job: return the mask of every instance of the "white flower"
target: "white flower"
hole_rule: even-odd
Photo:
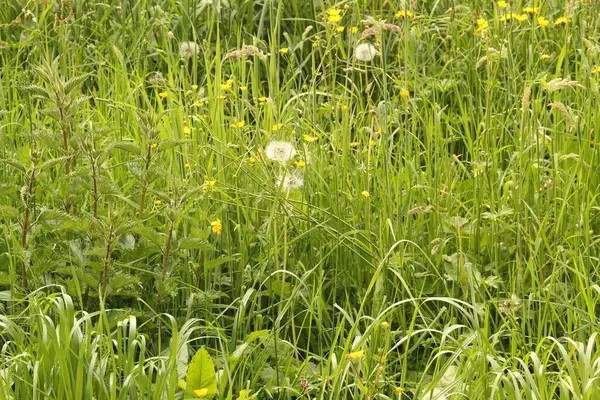
[[[370,43],[363,43],[358,45],[355,49],[354,55],[357,60],[365,62],[371,62],[378,53],[374,45]]]
[[[302,174],[295,172],[296,173],[287,174],[280,177],[278,181],[278,185],[282,187],[286,191],[290,191],[302,187],[304,182],[304,178]]]
[[[181,58],[188,59],[197,55],[200,51],[199,45],[197,43],[190,41],[186,41],[188,42],[184,42],[180,43],[179,48]]]
[[[277,161],[282,162],[286,162],[292,159],[295,155],[296,151],[292,143],[283,141],[271,141],[267,146],[265,150],[268,159]]]

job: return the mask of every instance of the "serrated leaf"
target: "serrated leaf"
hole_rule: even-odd
[[[65,94],[67,95],[73,90],[84,82],[90,75],[89,73],[80,76],[74,77],[65,82],[63,88]]]
[[[133,154],[140,155],[141,153],[141,147],[138,145],[132,142],[117,142],[112,144],[111,143],[111,147],[115,148],[129,152]]]
[[[201,348],[195,354],[188,368],[186,379],[185,399],[196,399],[198,398],[211,399],[216,395],[217,391],[216,375],[212,359],[206,349]],[[202,396],[198,395],[202,392]]]
[[[190,142],[189,140],[175,139],[177,140],[169,140],[163,141],[158,144],[157,150],[162,151],[170,149],[184,144]]]

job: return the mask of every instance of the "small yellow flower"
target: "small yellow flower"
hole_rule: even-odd
[[[192,166],[188,163],[187,163],[183,166],[187,169],[190,169],[191,167]]]
[[[217,219],[211,222],[211,228],[212,232],[216,234],[216,235],[220,235],[223,229],[222,223],[221,223],[220,219],[217,218]],[[206,391],[205,395],[207,393]]]
[[[197,90],[199,86],[197,84],[193,84],[192,86],[191,84],[191,89],[196,90]]]
[[[598,66],[593,69],[591,71],[592,74],[600,74],[600,66]]]
[[[303,160],[297,160],[299,161],[295,161],[294,164],[299,168],[301,168],[305,166],[306,164],[307,163]]]
[[[327,21],[334,24],[338,23],[342,19],[341,10],[339,9],[331,9],[327,11]]]
[[[571,22],[571,21],[572,20],[565,16],[560,16],[562,17],[557,18],[555,22],[556,25],[565,25]]]
[[[249,159],[248,157],[248,162],[252,164],[257,162],[257,159],[254,157],[250,157]]]
[[[227,97],[224,95],[220,95],[215,98],[218,100],[225,100]]]
[[[487,21],[485,19],[481,18],[476,21],[477,27],[475,31],[475,34],[480,34],[484,35],[485,34],[488,27],[489,26]]]
[[[395,14],[395,18],[399,19],[404,18],[409,18],[414,17],[414,13],[412,11],[408,10],[400,10]]]
[[[239,87],[240,91],[245,92],[247,90],[247,86],[245,85],[243,85]]]
[[[547,54],[544,54],[540,55],[539,59],[542,61],[547,61],[551,59],[551,56]]]
[[[528,18],[529,17],[525,14],[515,14],[514,17],[518,22],[523,22],[527,20]]]
[[[361,193],[363,197],[368,198],[370,197],[370,193],[369,192],[365,190],[366,191],[362,191]]]
[[[203,102],[201,101],[197,102],[194,104],[194,108],[195,107],[199,108],[203,106]]]
[[[391,325],[389,322],[385,321],[384,320],[381,324],[382,327],[386,329],[388,329],[392,326]]]
[[[207,388],[202,388],[200,389],[194,390],[194,393],[199,397],[204,397],[208,395],[209,391],[209,389]]]
[[[233,81],[234,80],[227,80],[226,83],[220,85],[221,89],[224,91],[230,91],[232,87]]]
[[[154,149],[159,145],[157,143],[153,143],[149,146],[153,149]]]
[[[357,28],[359,27],[353,26],[351,29],[351,33],[357,33],[359,29]]]
[[[395,389],[395,393],[399,396],[400,396],[404,393],[404,389],[401,387],[396,387]]]
[[[523,10],[524,13],[527,13],[532,15],[538,13],[540,9],[539,7],[525,7]]]
[[[360,142],[351,142],[350,145],[351,148],[355,148],[359,146],[360,144]]]
[[[158,96],[162,99],[166,99],[164,98],[168,97],[168,92],[164,91],[159,93],[158,92]]]
[[[272,131],[278,131],[282,129],[285,125],[280,123],[276,124],[275,123],[272,127]]]
[[[499,8],[503,9],[507,7],[508,5],[509,4],[505,1],[498,1],[497,4]]]
[[[339,34],[340,33],[344,32],[345,28],[344,26],[340,26],[336,28],[336,30]]]
[[[400,92],[400,96],[403,97],[409,97],[410,93],[408,90],[404,90]]]
[[[183,130],[184,135],[188,135],[191,134],[192,131],[191,128],[187,127],[184,127]]]
[[[267,97],[263,96],[259,97],[257,98],[259,99],[257,99],[259,103],[266,103],[267,101]]]
[[[348,359],[353,360],[357,360],[363,357],[365,352],[364,350],[360,350],[358,351],[349,353],[347,356]]]
[[[239,120],[241,121],[234,122],[231,126],[232,128],[239,129],[243,128],[245,125],[245,121],[243,120]]]
[[[546,27],[547,26],[550,24],[550,21],[545,19],[543,16],[539,16],[537,19],[538,24],[542,27]]]
[[[278,51],[282,54],[287,54],[289,52],[289,48],[285,47],[283,48],[282,48]]]
[[[304,141],[311,143],[317,141],[318,139],[318,137],[317,136],[313,136],[306,134],[303,136]]]
[[[158,205],[157,206],[162,204],[162,201],[158,199],[157,199],[153,201],[154,205]]]

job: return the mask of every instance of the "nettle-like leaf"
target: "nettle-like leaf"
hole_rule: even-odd
[[[185,387],[185,399],[194,399],[201,398],[210,400],[215,396],[217,392],[216,373],[212,359],[206,349],[201,348],[195,354],[188,368]]]

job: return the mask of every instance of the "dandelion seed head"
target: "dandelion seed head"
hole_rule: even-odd
[[[268,159],[281,162],[286,162],[290,160],[295,156],[296,152],[294,146],[291,142],[281,141],[271,141],[267,146],[265,150],[266,155]]]
[[[358,45],[355,49],[354,55],[357,60],[364,62],[371,62],[378,53],[377,50],[373,44],[369,43],[363,43]]]
[[[302,187],[304,183],[304,176],[298,172],[294,172],[296,173],[287,174],[280,177],[278,181],[278,185],[282,187],[286,191],[288,192]]]
[[[179,44],[179,50],[181,58],[185,59],[189,59],[199,54],[200,50],[199,45],[196,43],[192,41],[186,41]]]

